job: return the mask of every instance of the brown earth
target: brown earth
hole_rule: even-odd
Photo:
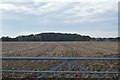
[[[3,42],[2,45],[2,56],[9,57],[7,56],[18,57],[118,57],[118,42],[92,42],[86,41],[82,42],[81,41],[77,42]],[[2,63],[3,63],[2,65],[3,69],[9,69],[16,70],[14,69],[21,70],[47,70],[61,62],[62,61],[32,61],[34,60],[28,61],[20,61],[22,60],[17,61],[13,61],[11,60],[7,61],[3,60]],[[80,64],[89,70],[96,71],[118,71],[118,62],[116,61],[92,61],[94,62],[88,61],[77,61],[78,64]],[[22,77],[24,78],[31,77],[35,77],[38,75],[35,73],[28,73],[24,74],[18,73],[3,73],[3,77],[9,77],[13,78],[18,77],[18,78]],[[114,76],[108,75],[102,75],[102,78],[107,77],[114,77]],[[66,65],[65,67],[61,68],[63,70],[67,70],[67,69]],[[71,69],[75,70],[77,69],[73,66],[72,65]],[[78,75],[78,78],[83,76],[85,75],[81,76]],[[74,76],[72,75],[71,77],[75,77],[75,74]],[[50,78],[50,75],[49,76]],[[53,78],[53,75],[52,76]],[[88,78],[88,75],[87,76]],[[115,76],[116,77],[116,74]]]

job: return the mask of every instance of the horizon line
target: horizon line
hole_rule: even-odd
[[[98,36],[100,37],[94,36],[86,35],[75,32],[38,32],[40,33],[37,32],[35,33],[23,34],[18,34],[18,35],[13,37],[9,35],[4,35],[0,36],[0,38],[5,37],[15,38],[19,36],[24,36],[35,35],[45,33],[54,33],[67,34],[75,34],[83,36],[90,36],[92,38],[116,38],[120,36],[108,37],[102,37]]]

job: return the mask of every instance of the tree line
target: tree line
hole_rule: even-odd
[[[8,37],[10,36],[0,38],[2,42],[3,41],[107,41],[105,40],[109,41],[107,40],[112,41],[116,41],[120,38],[119,37],[113,38],[92,38],[89,36],[83,36],[78,34],[74,34],[60,33],[40,33],[42,34],[38,34],[32,35],[34,34],[28,35],[18,36],[14,38]]]

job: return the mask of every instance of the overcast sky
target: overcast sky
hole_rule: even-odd
[[[116,2],[60,2],[62,3],[54,2],[7,2],[5,3],[0,3],[0,11],[2,11],[2,35],[0,36],[8,36],[15,37],[19,35],[38,34],[36,33],[47,32],[54,32],[73,33],[77,33],[83,35],[89,35],[93,37],[117,37],[118,35],[118,3]]]

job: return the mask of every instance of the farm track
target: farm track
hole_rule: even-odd
[[[25,57],[117,57],[118,51],[118,43],[116,42],[3,42],[2,45],[2,56],[8,56]],[[53,66],[59,63],[58,61],[58,63],[55,61],[49,61],[49,64],[48,61],[32,61],[34,60],[29,61],[23,60],[25,61],[18,60],[20,61],[15,61],[9,60],[11,61],[4,61],[3,59],[2,63],[3,69],[10,69],[15,70],[13,69],[24,70],[45,70],[49,69]],[[99,62],[91,62],[87,61],[85,62],[83,61],[79,62],[79,61],[77,62],[84,66],[88,69],[90,70],[105,71],[107,68],[108,70],[106,71],[118,71],[118,68],[117,63],[119,62],[112,63],[114,62],[102,62],[102,61],[98,63]],[[23,77],[32,76],[35,74],[18,74],[14,73],[10,74],[4,74],[3,72],[4,77]],[[96,67],[96,69],[95,70],[92,66]],[[103,65],[106,65],[104,68]],[[97,66],[100,65],[100,67]]]

